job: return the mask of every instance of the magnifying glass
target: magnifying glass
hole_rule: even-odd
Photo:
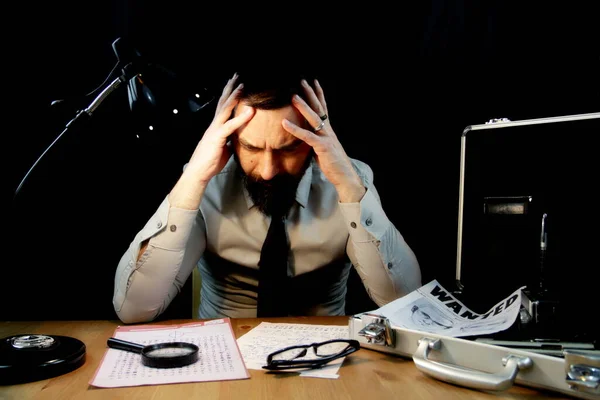
[[[198,360],[199,356],[199,347],[192,343],[180,342],[170,342],[148,345],[144,345],[130,342],[115,338],[108,338],[107,345],[111,348],[133,352],[141,354],[142,364],[149,367],[162,368],[173,368],[180,367],[192,364]]]

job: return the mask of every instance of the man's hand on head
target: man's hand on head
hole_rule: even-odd
[[[205,184],[214,176],[222,170],[231,155],[231,150],[227,144],[230,135],[254,116],[254,109],[251,107],[244,107],[244,111],[240,113],[235,117],[231,117],[233,110],[239,103],[239,95],[243,86],[242,84],[235,86],[238,76],[235,74],[227,83],[218,102],[213,120],[198,144],[191,158],[186,170],[193,171],[199,181]]]
[[[293,95],[292,104],[304,117],[309,125],[313,127],[312,131],[303,128],[286,119],[281,122],[286,131],[302,140],[312,147],[315,153],[315,158],[327,179],[335,186],[341,202],[357,202],[361,200],[366,190],[331,126],[323,89],[316,79],[314,89],[303,79],[302,84],[306,97],[306,101],[299,96]]]
[[[203,135],[192,155],[182,175],[169,195],[169,201],[173,207],[188,209],[198,209],[206,187],[209,181],[224,168],[232,153],[231,147],[227,144],[231,134],[253,117],[255,110],[251,107],[245,107],[244,111],[232,118],[231,115],[235,107],[239,102],[239,96],[243,85],[234,86],[238,77],[236,73],[227,83],[218,102],[213,120]]]

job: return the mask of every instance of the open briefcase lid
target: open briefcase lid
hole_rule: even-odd
[[[539,327],[532,335],[561,340],[597,340],[599,330],[596,326],[597,300],[596,295],[600,272],[597,256],[598,228],[600,224],[600,211],[596,194],[600,171],[596,139],[600,130],[600,113],[594,113],[511,121],[504,119],[465,127],[461,137],[457,245],[454,295],[476,308],[486,310],[495,300],[523,286],[531,304],[528,310]]]

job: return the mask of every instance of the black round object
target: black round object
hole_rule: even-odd
[[[148,345],[144,345],[130,342],[115,338],[108,338],[107,345],[112,348],[133,352],[141,354],[142,365],[158,368],[175,368],[184,366],[195,363],[199,357],[199,347],[193,343],[179,342],[170,342]]]
[[[84,343],[76,338],[64,336],[36,334],[22,334],[3,338],[0,341],[0,385],[10,385],[31,382],[55,377],[73,371],[85,363],[86,347]]]

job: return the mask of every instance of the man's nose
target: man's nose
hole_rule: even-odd
[[[262,179],[266,180],[270,180],[276,176],[279,171],[278,160],[277,156],[273,155],[273,153],[269,151],[266,151],[263,157],[261,169],[261,175]]]

